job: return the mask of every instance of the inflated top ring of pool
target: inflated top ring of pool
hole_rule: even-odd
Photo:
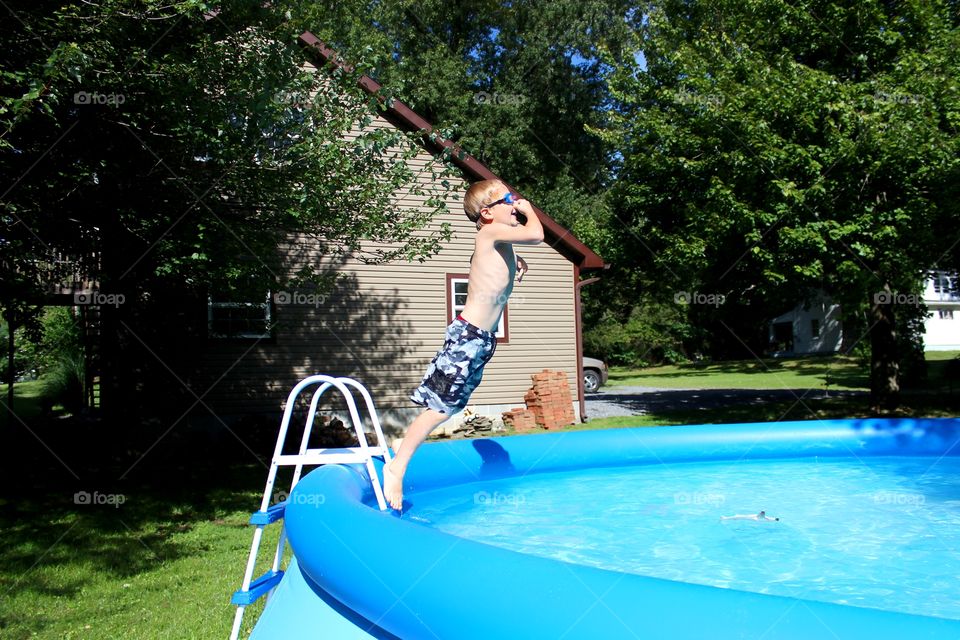
[[[773,639],[852,638],[877,639],[960,638],[960,621],[705,586],[601,569],[524,554],[453,536],[394,513],[379,512],[373,501],[369,480],[361,467],[336,465],[316,469],[299,482],[288,502],[285,527],[296,558],[253,632],[255,638],[362,637],[418,639],[565,638],[758,638]],[[846,420],[622,429],[452,441],[424,445],[412,462],[405,482],[406,496],[415,506],[418,492],[488,479],[582,468],[689,461],[856,456],[960,456],[960,419],[905,419],[901,420]],[[326,630],[319,628],[321,618],[332,624]]]

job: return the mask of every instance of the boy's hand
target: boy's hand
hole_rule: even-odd
[[[528,272],[529,268],[527,264],[523,258],[516,256],[517,265],[516,278],[517,282],[520,283],[524,275]]]
[[[544,239],[544,233],[542,225],[530,202],[524,199],[519,199],[513,202],[510,221],[499,219],[505,224],[485,224],[478,231],[478,238],[486,238],[496,243],[506,242],[512,244],[540,244]],[[522,223],[521,218],[526,218]]]
[[[514,204],[514,209],[518,211],[528,218],[535,215],[532,206],[528,200],[522,198],[517,200]]]

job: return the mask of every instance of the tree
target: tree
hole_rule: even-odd
[[[293,12],[301,24],[350,60],[362,58],[370,64],[363,69],[471,154],[489,166],[609,260],[616,249],[619,230],[604,196],[611,182],[609,150],[584,127],[604,125],[608,96],[604,79],[623,50],[628,33],[624,19],[631,3],[619,0],[523,0],[509,3],[475,0],[451,3],[440,0],[375,2],[352,0],[331,4],[304,3]]]
[[[644,242],[635,251],[637,267],[671,275],[661,283],[665,295],[693,290],[724,296],[725,305],[690,307],[718,338],[755,353],[762,335],[760,326],[736,325],[736,317],[758,317],[756,310],[787,302],[804,291],[822,288],[844,303],[848,313],[869,309],[866,336],[871,346],[871,385],[873,406],[896,407],[899,387],[897,315],[910,315],[926,271],[946,259],[956,238],[957,202],[948,181],[957,174],[960,107],[957,16],[949,2],[894,5],[876,1],[851,4],[828,1],[783,2],[715,0],[693,4],[677,0],[644,4],[634,17],[637,64],[618,68],[609,85],[617,103],[611,126],[594,131],[623,156],[615,190],[620,214]]]
[[[293,285],[278,267],[277,243],[296,232],[322,239],[328,252],[351,252],[369,260],[422,259],[432,254],[450,231],[444,227],[416,233],[445,208],[443,187],[420,187],[405,159],[418,151],[419,136],[386,129],[371,129],[354,138],[343,134],[369,122],[382,97],[368,98],[356,85],[357,73],[338,68],[314,75],[302,69],[303,59],[286,3],[232,2],[215,11],[199,0],[165,3],[110,0],[103,2],[36,3],[11,6],[0,32],[3,90],[0,105],[2,172],[11,178],[0,203],[3,281],[24,285],[8,296],[11,305],[36,304],[62,276],[52,266],[66,262],[110,299],[103,305],[104,369],[124,376],[103,381],[104,402],[120,398],[120,383],[136,379],[145,362],[123,361],[124,345],[136,345],[129,328],[158,310],[154,300],[248,289],[264,291]],[[429,206],[398,211],[392,196],[397,189],[420,190]],[[295,278],[322,286],[320,275],[307,269]],[[369,241],[387,243],[371,253]]]

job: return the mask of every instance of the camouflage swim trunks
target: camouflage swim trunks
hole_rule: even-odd
[[[447,328],[445,342],[430,364],[421,384],[410,396],[414,403],[448,415],[458,412],[466,406],[472,393],[480,383],[484,367],[496,351],[496,337],[492,332],[481,329],[469,323],[458,315]]]

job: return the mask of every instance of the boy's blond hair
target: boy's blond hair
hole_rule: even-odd
[[[482,225],[480,212],[484,205],[487,204],[501,195],[499,190],[507,190],[503,182],[497,179],[490,179],[477,182],[470,186],[464,198],[464,210],[468,218],[477,224],[478,230]]]

